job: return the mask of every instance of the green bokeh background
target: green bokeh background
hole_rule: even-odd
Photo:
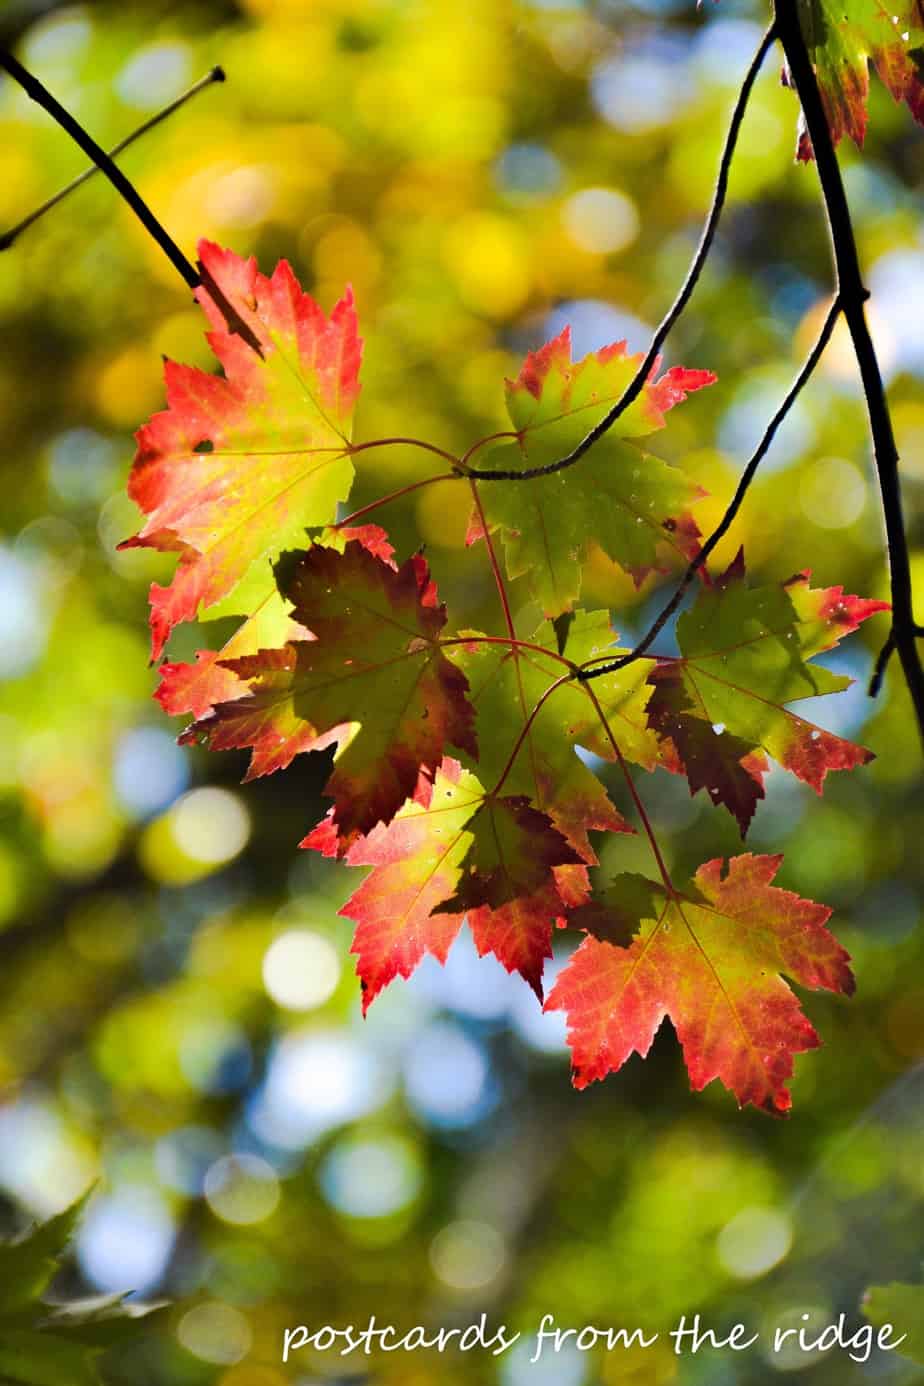
[[[240,788],[244,758],[176,750],[147,662],[146,587],[171,571],[168,559],[115,548],[138,524],[124,491],[135,427],[162,404],[161,355],[209,366],[199,314],[171,267],[99,177],[0,255],[0,467],[0,1224],[9,1235],[101,1180],[61,1293],[137,1288],[175,1303],[160,1327],[108,1362],[110,1379],[180,1386],[316,1386],[323,1382],[749,1386],[796,1374],[821,1386],[869,1379],[844,1353],[772,1362],[761,1350],[676,1357],[664,1333],[687,1313],[720,1328],[858,1317],[866,1284],[920,1278],[923,1185],[922,758],[896,669],[875,705],[862,691],[885,622],[851,639],[834,666],[859,680],[818,718],[876,751],[865,771],[831,777],[823,800],[776,772],[748,840],[754,849],[786,852],[781,884],[835,906],[834,928],[856,960],[856,999],[805,998],[826,1047],[798,1061],[789,1123],[740,1112],[724,1090],[692,1096],[668,1025],[649,1057],[582,1095],[571,1091],[558,1026],[462,936],[448,966],[393,985],[362,1023],[341,905],[356,879],[296,847],[321,812],[322,766],[305,757],[283,776]],[[188,254],[204,234],[270,267],[284,255],[325,309],[353,282],[366,344],[357,439],[411,433],[457,451],[503,423],[503,376],[570,319],[581,351],[625,335],[636,351],[671,300],[698,237],[731,104],[766,17],[749,3],[507,3],[503,0],[203,0],[199,3],[0,7],[0,24],[19,54],[103,143],[111,144],[218,61],[229,76],[123,156],[122,165]],[[668,361],[717,370],[720,384],[677,412],[657,449],[708,489],[697,516],[704,531],[722,514],[743,461],[814,338],[831,291],[828,253],[814,170],[792,164],[796,107],[772,59],[756,85],[711,266],[669,344]],[[849,345],[839,331],[718,557],[744,543],[752,570],[773,579],[810,566],[818,582],[885,597],[881,518]],[[924,343],[913,304],[924,302],[923,135],[874,83],[868,150],[841,150],[901,449],[915,571],[924,587]],[[482,1314],[528,1334],[549,1311],[561,1326],[642,1326],[663,1336],[652,1350],[542,1358],[399,1354],[361,1362],[301,1351],[285,1369],[279,1351],[286,1324],[468,1324]],[[433,486],[382,513],[401,555],[421,541],[457,624],[494,623],[494,593],[482,554],[464,549],[465,512],[452,488]],[[11,225],[84,165],[70,141],[6,79],[0,88],[0,228]],[[670,862],[680,870],[740,849],[733,822],[660,771],[641,785]],[[587,604],[611,607],[618,631],[638,635],[659,598],[601,560],[588,577]],[[364,455],[353,494],[356,505],[427,474],[425,453],[390,448]],[[604,859],[617,870],[647,869],[643,845],[615,841]],[[170,657],[189,658],[215,629],[177,631]],[[890,1353],[888,1382],[909,1380],[916,1370]]]

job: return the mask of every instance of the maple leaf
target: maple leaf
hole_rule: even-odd
[[[851,994],[854,987],[849,958],[825,926],[831,910],[772,885],[782,857],[745,855],[730,859],[726,875],[720,858],[701,865],[686,892],[672,895],[660,885],[637,876],[618,876],[588,912],[577,911],[570,922],[592,928],[564,969],[546,1003],[546,1009],[566,1011],[575,1085],[580,1088],[619,1069],[633,1052],[645,1056],[664,1017],[669,1017],[680,1041],[693,1090],[700,1090],[717,1077],[742,1105],[750,1103],[772,1113],[784,1113],[792,1103],[785,1084],[792,1075],[795,1055],[821,1043],[783,975],[808,988]],[[636,936],[623,947],[627,932]]]
[[[422,779],[415,793],[388,824],[381,824],[351,845],[345,858],[350,865],[374,868],[339,912],[357,923],[352,947],[362,985],[364,1013],[381,990],[397,976],[408,977],[428,952],[444,963],[466,912],[479,955],[493,953],[508,971],[518,971],[540,996],[543,964],[551,954],[552,927],[565,915],[569,903],[557,887],[555,871],[580,860],[548,818],[517,797],[488,796],[475,776],[449,757],[437,771],[433,783]],[[307,841],[322,850],[331,837],[317,828]]]
[[[811,590],[805,571],[786,582],[752,588],[747,584],[741,555],[711,587],[701,589],[694,606],[677,620],[677,638],[683,658],[662,662],[649,676],[656,690],[648,715],[653,726],[671,737],[681,766],[687,770],[692,793],[706,785],[714,802],[723,803],[735,814],[743,833],[762,793],[763,751],[820,793],[827,772],[861,765],[873,758],[870,751],[813,725],[783,705],[846,688],[852,680],[805,661],[837,644],[838,640],[875,612],[888,609],[888,604],[844,595],[842,588]]]
[[[801,28],[817,79],[822,102],[834,144],[847,134],[862,148],[867,124],[870,62],[895,100],[906,104],[917,122],[924,125],[924,17],[919,0],[896,0],[887,4],[882,0],[802,0],[799,6]],[[804,162],[813,158],[810,137],[802,126],[796,155]]]
[[[692,392],[716,381],[711,371],[672,368],[659,379],[651,378],[597,446],[592,463],[531,480],[527,486],[514,482],[493,481],[481,489],[487,526],[502,531],[508,574],[513,578],[526,574],[546,616],[554,617],[572,608],[581,591],[582,567],[596,546],[631,573],[638,584],[655,565],[666,544],[688,560],[697,550],[698,530],[687,509],[703,492],[682,473],[648,454],[633,441],[664,426],[666,412]],[[569,328],[528,357],[516,381],[507,381],[507,406],[517,436],[490,452],[490,468],[517,472],[550,463],[567,454],[622,396],[642,358],[628,354],[623,340],[572,363]],[[470,527],[469,543],[482,537],[479,520]]]
[[[421,770],[433,774],[448,742],[477,755],[473,709],[466,699],[467,679],[444,655],[437,640],[447,618],[422,555],[415,555],[398,568],[358,540],[352,539],[338,548],[315,543],[309,551],[285,553],[275,567],[279,589],[292,605],[292,618],[314,636],[222,663],[247,684],[247,695],[219,704],[183,734],[182,742],[204,740],[215,750],[252,747],[248,780],[286,767],[297,754],[338,745],[336,764],[324,792],[334,799],[334,818],[343,852],[356,836],[389,819],[414,792]]]
[[[280,593],[275,588],[258,605],[254,613],[243,622],[224,646],[217,650],[197,650],[194,664],[164,661],[159,667],[160,683],[154,696],[168,715],[192,714],[196,719],[205,717],[216,704],[235,700],[248,694],[248,684],[227,663],[237,658],[257,653],[260,649],[283,646],[289,639],[310,638],[309,632],[292,620]]]
[[[211,608],[211,616],[249,613],[273,592],[269,557],[302,540],[306,526],[327,524],[349,492],[354,474],[349,455],[349,428],[357,395],[361,348],[352,296],[348,290],[328,318],[299,286],[286,260],[266,279],[255,265],[204,240],[198,247],[203,269],[260,345],[259,354],[238,332],[231,332],[207,288],[200,286],[195,295],[213,326],[207,338],[224,371],[223,378],[167,360],[165,374],[168,407],[141,429],[128,492],[148,518],[142,531],[124,544],[178,552],[179,564],[169,587],[151,587],[152,658],[158,658],[173,627]],[[184,696],[201,705],[206,695],[201,689]]]
[[[676,772],[686,774],[692,796],[705,787],[714,804],[726,806],[738,823],[743,839],[759,802],[765,796],[763,777],[768,767],[766,757],[750,743],[696,715],[697,707],[681,679],[659,677],[653,683],[652,696],[647,706],[649,724],[662,736],[668,738],[676,751],[676,761],[665,758],[662,763]]]
[[[205,717],[217,703],[235,700],[248,694],[248,683],[229,667],[228,661],[269,648],[279,648],[290,640],[314,638],[310,632],[291,618],[284,598],[275,586],[219,650],[197,650],[195,664],[163,662],[159,668],[161,681],[154,695],[168,715],[192,714],[197,720]],[[370,551],[390,562],[394,552],[383,529],[374,525],[324,531],[322,542],[341,550],[350,539],[357,539]]]
[[[601,747],[596,713],[584,687],[574,680],[561,686],[548,698],[532,721],[513,762],[507,765],[518,730],[526,728],[531,713],[547,688],[567,669],[556,655],[556,635],[551,622],[544,622],[530,637],[529,648],[490,643],[473,632],[462,632],[472,638],[455,657],[468,679],[479,726],[478,774],[489,785],[505,773],[505,791],[526,797],[549,817],[587,864],[597,861],[587,836],[589,830],[630,831],[597,778],[576,752],[579,745],[613,756],[610,748]],[[658,755],[658,739],[647,725],[645,707],[652,690],[645,683],[654,661],[642,661],[604,679],[595,688],[606,710],[612,713],[626,757],[654,766]],[[614,638],[607,612],[577,612],[570,623],[562,654],[576,664],[612,648]]]
[[[582,860],[547,816],[530,805],[524,796],[486,797],[469,826],[474,840],[455,894],[443,907],[448,912],[465,911],[479,954],[491,950],[509,970],[517,970],[542,999],[541,976],[545,960],[551,956],[551,922],[563,915],[566,902],[555,868],[577,867],[583,873]],[[564,887],[576,904],[587,894],[573,875],[565,878]]]

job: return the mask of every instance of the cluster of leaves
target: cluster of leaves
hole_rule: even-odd
[[[511,427],[456,458],[442,454],[472,515],[467,542],[492,565],[499,596],[499,631],[454,630],[422,552],[398,561],[383,529],[359,520],[391,496],[336,521],[350,490],[357,447],[349,441],[362,350],[349,294],[326,317],[282,262],[269,279],[253,263],[203,242],[201,263],[247,331],[231,330],[205,287],[198,291],[222,377],[167,362],[167,408],[141,429],[129,491],[148,519],[131,544],[179,553],[174,581],[151,591],[152,648],[157,659],[177,622],[236,614],[244,619],[222,649],[199,651],[195,664],[163,663],[157,696],[168,713],[194,716],[182,740],[252,750],[248,779],[283,769],[299,754],[337,748],[326,792],[333,806],[301,845],[371,870],[341,912],[357,923],[353,947],[366,1008],[395,976],[407,977],[427,953],[443,961],[466,916],[478,950],[520,974],[542,1000],[542,974],[557,926],[585,934],[544,1005],[567,1013],[576,1085],[583,1086],[647,1051],[664,1016],[671,1017],[695,1089],[718,1077],[743,1103],[785,1112],[795,1054],[820,1042],[783,975],[805,987],[851,992],[849,958],[825,927],[829,910],[773,885],[780,857],[747,855],[706,862],[686,884],[672,881],[628,767],[664,768],[730,811],[745,836],[771,760],[820,792],[827,772],[862,765],[871,754],[790,711],[789,704],[840,690],[850,681],[811,661],[885,604],[810,586],[808,572],[764,586],[750,583],[741,556],[720,576],[702,571],[698,596],[676,625],[680,656],[632,657],[624,662],[607,612],[579,608],[583,568],[600,549],[636,580],[697,555],[696,484],[649,453],[643,440],[664,426],[668,411],[715,379],[707,370],[656,369],[590,458],[575,467],[522,478],[567,453],[623,394],[639,364],[620,342],[572,363],[568,331],[529,356],[506,391]],[[603,875],[590,834],[632,832],[592,767],[602,761],[621,769],[653,851],[658,879]],[[508,578],[525,577],[546,617],[525,639],[515,630],[500,555]],[[471,460],[478,451],[498,477],[480,482]]]
[[[98,1361],[106,1350],[137,1338],[140,1313],[125,1306],[123,1294],[70,1303],[52,1303],[44,1298],[62,1266],[71,1238],[87,1201],[85,1197],[14,1243],[0,1244],[0,1382],[10,1386],[99,1386]]]

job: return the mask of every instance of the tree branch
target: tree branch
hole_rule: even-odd
[[[733,497],[720,521],[686,569],[674,593],[640,641],[625,655],[601,665],[583,670],[578,676],[584,682],[623,668],[636,660],[648,650],[656,637],[679,606],[685,593],[699,570],[733,523],[761,462],[766,455],[780,426],[813,373],[826,347],[842,309],[840,299],[835,297],[829,309],[817,340],[789,390],[770,421],[758,445],[744,469]]]
[[[201,282],[200,275],[113,160],[51,93],[8,52],[0,50],[0,65],[21,86],[28,96],[46,111],[71,137],[114,186],[164,252],[187,286],[195,290]]]
[[[113,147],[108,154],[109,159],[113,159],[149,131],[157,126],[208,86],[226,80],[224,70],[217,65],[184,92],[162,108]],[[4,233],[0,234],[0,252],[9,249],[22,233],[68,196],[101,171],[98,163],[93,163],[64,187]]]
[[[876,353],[866,320],[864,306],[869,294],[863,283],[854,232],[840,170],[813,69],[799,21],[797,0],[775,0],[776,24],[794,88],[799,98],[815,159],[828,221],[838,294],[851,335],[866,401],[885,523],[892,603],[892,631],[879,659],[874,681],[877,690],[892,648],[898,653],[915,711],[921,737],[924,744],[924,672],[917,649],[909,552],[904,524],[897,451],[887,399]]]
[[[0,49],[0,64],[19,84],[31,99],[39,105],[64,129],[114,186],[170,261],[188,287],[194,290],[201,286],[205,288],[225,318],[229,330],[239,336],[261,357],[262,349],[258,338],[202,265],[194,267],[151,210],[135,188],[110,157],[83,127],[56,99],[52,94],[7,51]]]
[[[711,205],[694,258],[676,298],[656,330],[646,353],[633,378],[620,398],[609,411],[585,436],[568,455],[549,464],[520,471],[471,469],[470,475],[485,481],[525,481],[567,469],[579,461],[612,426],[639,395],[654,368],[667,337],[689,302],[710,252],[724,205],[729,174],[741,126],[750,95],[764,60],[776,37],[775,21],[764,35],[744,77],[734,108],[721,158]]]

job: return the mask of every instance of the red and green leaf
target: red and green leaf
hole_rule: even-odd
[[[583,918],[589,933],[561,974],[545,1008],[566,1012],[576,1087],[583,1087],[619,1069],[634,1052],[645,1057],[664,1018],[669,1018],[680,1041],[693,1090],[700,1090],[716,1078],[737,1097],[740,1106],[750,1103],[770,1112],[784,1113],[792,1103],[786,1085],[793,1072],[795,1055],[821,1042],[783,976],[805,987],[851,995],[854,985],[848,956],[825,927],[831,910],[772,885],[782,857],[744,855],[730,860],[726,875],[720,858],[702,865],[686,891],[672,895],[659,885],[635,876],[617,877]],[[571,921],[580,927],[583,913],[578,910]],[[635,936],[624,946],[626,933]]]
[[[688,508],[703,492],[682,473],[645,452],[635,440],[664,427],[666,412],[695,391],[715,381],[710,371],[673,368],[658,379],[653,376],[596,447],[592,463],[522,483],[496,480],[481,489],[487,526],[502,533],[508,574],[513,578],[526,574],[547,617],[571,610],[581,592],[582,569],[593,549],[598,547],[640,581],[672,550],[686,561],[697,551],[698,530]],[[515,431],[513,438],[485,453],[484,466],[516,473],[554,461],[567,454],[622,396],[642,358],[628,354],[623,341],[571,362],[570,331],[566,328],[558,337],[528,356],[516,381],[507,381],[507,406]],[[474,522],[469,540],[481,538],[480,523]]]
[[[806,660],[836,645],[839,639],[877,611],[888,609],[888,604],[844,595],[841,588],[809,589],[807,572],[798,574],[788,582],[750,587],[739,560],[714,585],[700,589],[695,605],[677,621],[677,638],[683,658],[662,662],[649,675],[656,691],[648,712],[652,725],[670,738],[689,777],[692,792],[707,786],[714,801],[727,804],[744,831],[759,797],[764,752],[820,793],[827,772],[863,765],[873,757],[871,751],[821,729],[788,708],[789,703],[845,689],[851,680]]]
[[[223,663],[248,686],[246,695],[218,705],[184,734],[184,740],[205,740],[212,749],[253,748],[248,779],[286,767],[297,754],[337,744],[339,753],[325,792],[334,799],[334,817],[343,852],[355,837],[390,819],[415,790],[420,772],[434,773],[448,744],[477,755],[473,710],[466,697],[467,679],[445,656],[438,642],[446,617],[424,559],[417,554],[398,568],[353,538],[340,550],[315,543],[307,552],[285,554],[275,567],[280,590],[292,607],[292,618],[314,636]]]
[[[303,541],[306,526],[328,524],[351,488],[354,469],[349,457],[349,431],[357,394],[361,347],[352,297],[349,291],[328,317],[299,286],[287,262],[281,260],[270,279],[260,274],[253,259],[244,260],[205,241],[198,248],[204,270],[259,344],[259,353],[239,333],[230,331],[208,288],[200,287],[195,294],[213,327],[207,338],[225,374],[221,377],[168,361],[165,368],[168,407],[141,429],[128,492],[148,518],[141,532],[125,544],[178,552],[180,561],[169,587],[151,587],[152,657],[160,655],[173,627],[212,608],[212,614],[248,614],[274,590],[269,560],[287,546]],[[187,695],[200,705],[206,695],[201,689]]]
[[[906,104],[917,122],[924,125],[924,17],[919,0],[898,0],[887,4],[882,0],[800,0],[799,9],[801,28],[815,72],[828,124],[835,144],[846,134],[861,148],[867,127],[870,63],[895,100]],[[801,130],[797,156],[805,161],[813,158],[809,135]]]
[[[580,860],[549,819],[517,798],[486,795],[477,778],[450,758],[438,770],[432,785],[425,781],[389,824],[380,824],[349,848],[347,863],[374,868],[340,912],[357,923],[353,944],[365,1011],[385,985],[398,976],[408,977],[428,952],[444,963],[466,912],[479,955],[493,953],[508,971],[518,971],[540,996],[543,965],[551,955],[552,928],[565,914],[569,904],[582,902],[587,892],[576,896],[559,888],[555,874]],[[324,827],[309,843],[324,851]]]

